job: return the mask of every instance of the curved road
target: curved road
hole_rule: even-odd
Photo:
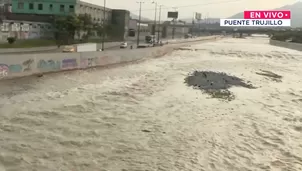
[[[301,107],[302,91],[301,86],[302,58],[299,52],[282,48],[270,46],[266,38],[252,38],[248,39],[225,39],[215,42],[210,42],[192,46],[192,50],[180,50],[162,58],[152,59],[141,63],[106,69],[96,69],[52,74],[39,78],[34,77],[0,82],[0,137],[0,165],[10,171],[30,170],[49,171],[85,170],[94,171],[158,170],[165,171],[220,171],[269,170],[273,171],[286,170],[297,171],[302,168],[302,112]],[[188,87],[184,83],[184,78],[194,69],[220,71],[241,77],[255,85],[257,89],[247,89],[240,87],[234,87],[230,89],[236,96],[235,100],[228,102],[212,98],[198,90]],[[268,70],[283,76],[282,81],[275,81],[264,75],[255,74],[261,70]]]

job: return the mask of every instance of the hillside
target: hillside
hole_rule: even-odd
[[[288,5],[278,8],[272,10],[290,10],[291,12],[291,23],[292,27],[302,27],[302,2],[298,2],[291,5]],[[233,19],[242,19],[244,16],[243,12],[239,13],[238,13],[228,18]]]

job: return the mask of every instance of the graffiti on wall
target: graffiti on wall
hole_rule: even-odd
[[[0,64],[0,78],[6,77],[7,76],[11,73],[15,73],[28,72],[32,70],[32,66],[34,62],[34,59],[29,59],[25,61],[21,64],[14,64],[10,65],[4,64]]]
[[[62,60],[62,69],[73,69],[77,68],[78,64],[77,63],[77,59],[66,59]]]
[[[18,39],[29,39],[45,37],[46,38],[51,38],[53,37],[53,33],[52,26],[48,23],[33,22],[27,23],[15,23],[17,22],[12,23],[9,21],[5,20],[4,19],[0,25],[0,29],[2,33],[2,35],[6,35],[6,37],[14,37],[14,36]],[[6,38],[0,37],[0,40],[6,40]]]
[[[109,56],[103,56],[99,58],[99,65],[105,65],[110,64],[110,60]]]
[[[98,65],[99,63],[99,61],[97,57],[92,57],[94,58],[81,58],[81,62],[80,65],[81,65],[80,67],[82,68],[93,67]]]
[[[25,72],[33,70],[32,69],[32,65],[34,61],[34,59],[29,59],[27,60],[22,63],[24,67],[24,70],[23,71]]]
[[[23,71],[23,67],[19,64],[12,64],[14,65],[9,65],[9,72],[12,73],[19,73]]]
[[[61,67],[61,62],[59,61],[50,60],[44,61],[46,60],[40,60],[37,65],[37,68],[43,71],[55,71],[60,69]]]
[[[0,78],[6,77],[8,74],[9,70],[9,66],[5,64],[0,64]]]

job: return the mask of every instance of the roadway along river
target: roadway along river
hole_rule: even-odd
[[[297,171],[302,169],[302,88],[301,84],[302,58],[301,52],[270,46],[266,38],[256,37],[245,39],[227,39],[190,46],[195,50],[179,50],[162,58],[152,59],[141,63],[123,66],[116,68],[69,72],[47,75],[40,78],[35,77],[10,81],[1,81],[0,86],[0,138],[0,163],[7,171],[77,171],[143,171],[147,170],[178,171],[244,171],[269,170],[273,171],[286,170]],[[188,73],[194,69],[226,72],[248,81],[258,88],[252,89],[237,87],[229,88],[236,98],[231,101],[219,100],[185,85],[184,80]],[[259,70],[268,70],[284,77],[276,81]]]

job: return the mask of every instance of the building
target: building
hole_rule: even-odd
[[[29,23],[29,25],[31,21],[34,28],[35,23],[46,23],[44,24],[38,24],[37,28],[41,26],[41,32],[45,27],[41,25],[46,25],[53,22],[54,16],[66,15],[75,14],[77,15],[82,14],[89,14],[94,22],[101,24],[106,23],[112,25],[111,34],[114,38],[114,39],[123,40],[128,36],[128,22],[130,18],[130,12],[126,10],[114,10],[82,1],[83,0],[0,0],[0,19],[9,21],[10,25],[9,28],[14,27],[14,23],[19,23],[20,27],[19,31],[23,29],[21,27],[22,23]],[[26,38],[29,36],[17,36],[17,38]],[[3,27],[7,27],[2,24]],[[3,40],[5,36],[2,36]],[[3,34],[8,35],[10,34]]]
[[[7,13],[12,12],[12,4],[11,0],[0,0],[0,13],[2,18],[3,14]]]
[[[78,0],[75,7],[75,14],[77,15],[82,14],[86,14],[90,15],[93,21],[94,22],[102,25],[105,21],[106,24],[108,24],[111,22],[112,16],[112,11],[111,9],[89,3],[88,3]],[[79,34],[74,37],[77,39],[81,39],[83,35],[87,34],[84,32],[80,32]],[[92,38],[97,38],[97,32],[94,31],[90,36]]]
[[[105,21],[110,21],[111,19],[111,9],[96,5],[84,2],[80,0],[49,0],[29,1],[11,0],[12,2],[12,13],[19,14],[24,14],[45,15],[53,15],[51,16],[60,15],[81,14],[87,14],[91,15],[91,16],[95,22],[102,22],[104,18],[104,8],[105,10]]]
[[[124,40],[128,37],[129,27],[130,16],[130,12],[126,10],[117,9],[113,9],[112,12],[111,25],[112,27],[109,34],[110,34],[111,38],[112,38],[115,40]]]
[[[12,12],[14,13],[25,14],[29,14],[48,15],[68,15],[75,12],[75,8],[77,1],[78,0],[59,0],[61,1],[55,0],[40,0],[36,1],[16,0],[12,0]]]
[[[53,30],[52,25],[48,23],[36,22],[21,21],[9,20],[2,20],[0,36],[0,40],[2,41],[6,41],[8,37],[15,37],[18,39],[28,39],[47,38],[53,38]]]
[[[0,15],[1,19],[0,30],[0,41],[7,41],[8,36],[9,37],[15,37],[18,39],[24,39],[47,38],[52,38],[53,36],[53,29],[51,23],[50,25],[51,18],[48,16],[35,16],[28,14],[21,14],[23,15],[16,14],[12,12],[12,4],[13,0],[0,0]]]
[[[77,5],[76,3],[75,13],[78,14],[87,14],[91,15],[92,19],[96,22],[103,23],[104,17],[104,9],[105,9],[105,22],[111,22],[112,18],[112,10],[108,8],[105,8],[101,6],[96,5],[88,3],[81,1],[78,0]]]
[[[161,23],[156,26],[156,34],[159,34],[161,38],[172,38],[174,35],[174,38],[182,38],[187,34],[188,34],[192,25],[187,25],[181,22],[175,22],[175,23],[168,21]],[[149,24],[149,30],[153,30],[155,28],[154,25],[155,24]]]

